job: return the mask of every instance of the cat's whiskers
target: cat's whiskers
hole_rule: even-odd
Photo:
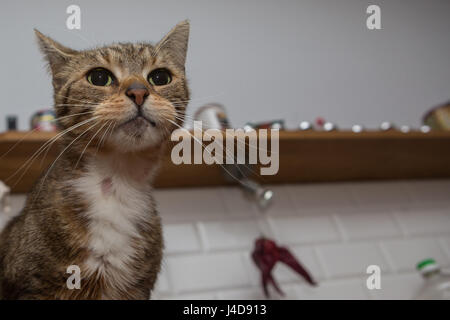
[[[233,158],[234,161],[236,161],[236,157],[233,155],[234,153],[234,149],[232,154],[230,154],[232,152],[225,147],[224,149],[222,145],[222,150],[224,150],[227,157],[228,158]],[[211,141],[214,141],[211,138],[213,137],[210,135],[205,131],[203,131],[202,134],[203,134],[210,138]],[[175,116],[175,118],[181,121],[183,121],[183,119],[181,117]],[[243,173],[239,167],[238,165],[238,169],[243,175]],[[204,145],[203,145],[204,147],[206,146]]]
[[[55,107],[78,107],[94,109],[98,107],[98,105],[79,104],[66,104],[62,105],[55,105]]]
[[[72,117],[80,115],[89,114],[91,114],[95,112],[93,111],[84,111],[86,112],[82,112],[69,115],[56,118],[53,120],[59,120]]]
[[[222,150],[224,150],[227,157],[231,159],[232,158],[237,165],[237,158],[234,154],[234,149],[233,151],[229,151],[226,147],[224,149],[222,146]],[[242,145],[240,150],[244,150],[244,155],[246,150],[244,146],[248,146],[250,148],[254,148],[252,149],[257,151],[262,150],[266,152],[268,151],[267,150],[247,144],[246,140],[244,140],[244,145],[243,147]],[[253,174],[257,177],[260,178],[256,171],[247,166],[247,169]],[[244,172],[241,169],[239,165],[238,164],[237,168],[240,173],[244,176],[245,176]],[[210,135],[205,131],[201,132],[208,137],[209,137],[212,142],[212,136]],[[175,116],[177,119],[182,121],[183,119],[179,117]],[[240,144],[239,143],[235,146],[237,147],[239,151]],[[189,133],[194,137],[190,132]]]
[[[70,115],[57,118],[57,120],[62,120],[60,119],[68,118],[81,115],[90,114],[94,113],[94,111],[90,111],[86,112],[83,112]],[[50,148],[47,148],[47,149],[44,155],[41,160],[40,165],[41,167],[41,169],[44,162],[47,157],[48,151],[49,153]]]
[[[109,133],[106,139],[105,138],[105,142],[102,143],[104,143],[109,139],[111,138],[112,134],[113,134],[116,127],[118,123],[116,122],[112,125],[111,130],[110,129],[110,126],[107,128],[107,132],[108,131],[110,130],[110,132]],[[98,150],[97,151],[98,153]]]
[[[194,118],[194,117],[184,114],[180,114],[177,112],[176,112],[178,115],[178,120],[183,121],[186,123],[186,119],[188,119],[194,121],[199,121],[199,120]],[[244,145],[257,150],[262,150],[266,152],[268,152],[268,150],[263,148],[257,147],[256,148],[245,141],[244,140]],[[201,120],[201,122],[206,124],[207,127],[211,127],[216,124],[214,123],[210,123],[209,121]],[[221,129],[219,128],[211,128],[214,129]],[[243,130],[242,127],[241,130]],[[276,154],[275,152],[274,154]]]
[[[91,104],[95,104],[95,103],[88,100],[83,100],[74,98],[70,96],[66,96],[61,94],[55,93],[54,94],[54,95],[59,97],[62,98],[68,99],[70,101],[74,101],[82,103]]]
[[[237,178],[227,169],[225,167],[223,164],[218,163],[231,177],[239,183],[240,183],[240,180]],[[186,130],[189,134],[196,142],[200,144],[205,148],[207,148],[206,147],[201,140],[200,140],[191,133],[190,132]],[[176,126],[181,129],[185,129],[175,122],[169,119],[165,118],[165,119]],[[242,172],[240,168],[238,166],[238,170],[240,170],[242,174]],[[226,154],[227,154],[227,150],[225,149]]]
[[[53,162],[47,171],[45,175],[40,184],[37,194],[35,198],[36,199],[38,198],[41,190],[46,180],[46,179],[56,163],[61,157],[75,142],[89,131],[94,127],[100,123],[101,122],[96,121],[95,123],[80,134],[69,143],[60,153]],[[96,118],[92,118],[88,120],[97,120]]]
[[[215,124],[209,121],[201,120],[197,119],[192,116],[187,115],[185,114],[181,114],[177,112],[176,112],[179,118],[186,123],[186,120],[190,120],[194,122],[195,121],[200,121],[208,126],[211,126]]]
[[[105,137],[107,133],[114,121],[112,120],[109,121],[109,125],[108,127],[105,131],[100,140],[98,143],[95,155],[97,155],[98,152],[100,147],[102,146],[103,140]]]
[[[22,142],[33,133],[39,130],[41,128],[37,127],[29,131],[19,140],[12,146],[6,152],[0,156],[0,160],[10,153],[16,146]],[[85,112],[61,117],[50,120],[49,122],[55,122],[59,120],[67,118],[72,117],[79,115],[92,113],[94,112],[88,111],[90,112]]]
[[[28,160],[11,175],[4,181],[9,181],[15,176],[23,169],[25,169],[25,170],[20,176],[16,182],[13,186],[14,187],[17,185],[29,169],[33,163],[40,154],[47,148],[51,148],[54,142],[58,140],[58,139],[66,134],[71,131],[91,121],[96,120],[95,116],[94,118],[88,119],[72,126],[62,132],[58,134],[54,137],[45,142]]]
[[[86,145],[82,151],[80,156],[77,161],[73,169],[75,170],[82,158],[89,145],[101,130],[112,121],[108,121],[110,122],[105,122],[97,131],[91,138]]]
[[[80,107],[93,108],[97,106],[86,105],[84,104],[59,104],[54,106],[55,107],[65,107],[63,106],[72,107]]]
[[[117,122],[114,122],[114,123],[111,128],[111,130],[108,134],[108,137],[105,139],[109,139],[112,135],[114,132],[115,128],[117,124]],[[109,131],[110,128],[108,127],[107,131]]]
[[[226,93],[225,92],[221,92],[223,93],[220,93],[208,96],[195,98],[196,99],[178,100],[170,103],[177,105],[175,104],[180,104],[191,103],[200,101],[204,100],[208,100],[222,96]]]
[[[62,98],[65,98],[69,100],[74,101],[81,103],[93,105],[97,105],[97,103],[95,102],[88,101],[84,100],[76,99],[72,97],[66,96],[60,94],[56,94],[56,93],[53,95],[58,96]]]

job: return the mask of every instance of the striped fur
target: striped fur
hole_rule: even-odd
[[[47,59],[53,80],[55,108],[61,130],[66,133],[57,140],[62,154],[36,184],[29,196],[22,212],[10,221],[0,235],[0,298],[7,299],[148,299],[160,269],[163,247],[161,224],[152,195],[151,183],[175,123],[181,124],[189,96],[184,67],[189,33],[189,22],[181,22],[156,45],[145,43],[120,43],[84,51],[75,51],[60,44],[36,31],[40,47]],[[136,120],[125,126],[127,120],[135,117],[137,108],[124,92],[132,82],[141,82],[151,92],[142,107],[143,113],[156,124]],[[85,77],[89,71],[100,66],[112,72],[116,80],[110,87],[93,86]],[[172,83],[162,86],[151,86],[146,76],[156,68],[167,68],[173,76]],[[68,278],[67,267],[75,264],[81,268],[81,289],[69,289],[65,283]]]

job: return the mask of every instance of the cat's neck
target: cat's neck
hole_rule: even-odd
[[[71,150],[66,150],[59,161],[59,165],[64,167],[63,171],[67,172],[67,168],[71,168],[71,175],[75,178],[93,174],[104,179],[109,179],[113,178],[137,185],[147,185],[152,182],[154,176],[159,166],[160,161],[165,149],[164,144],[133,152],[123,152],[108,148],[80,150],[76,146]]]
[[[156,171],[159,165],[160,159],[162,155],[163,148],[161,146],[154,148],[149,148],[136,152],[126,152],[126,153],[109,150],[104,150],[92,156],[86,158],[86,168],[89,170],[96,170],[100,175],[108,177],[118,177],[124,180],[132,183],[145,184],[151,182]]]

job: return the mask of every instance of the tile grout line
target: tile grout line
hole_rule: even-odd
[[[331,214],[331,219],[334,226],[337,230],[340,237],[340,240],[344,243],[348,243],[350,239],[349,238],[348,234],[345,232],[344,227],[341,222],[337,214],[336,213],[332,213],[334,214]]]
[[[391,273],[396,274],[398,274],[398,271],[386,247],[383,242],[379,240],[378,242],[377,240],[377,246],[379,249],[381,253],[391,272]]]
[[[323,257],[320,252],[319,248],[315,245],[312,247],[313,253],[317,260],[319,266],[322,270],[324,275],[324,279],[326,280],[330,280],[332,277],[330,272],[326,266],[326,264]]]
[[[198,240],[199,239],[201,250],[202,253],[209,253],[210,251],[210,249],[207,243],[207,239],[205,227],[203,222],[199,221],[200,222],[195,223],[195,228],[197,232],[196,231]]]

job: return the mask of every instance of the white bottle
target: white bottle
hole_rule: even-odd
[[[427,259],[422,261],[417,264],[417,268],[420,272],[424,278],[425,282],[423,286],[416,297],[416,299],[421,300],[450,300],[450,274],[445,273],[441,272],[440,268],[434,259]]]

